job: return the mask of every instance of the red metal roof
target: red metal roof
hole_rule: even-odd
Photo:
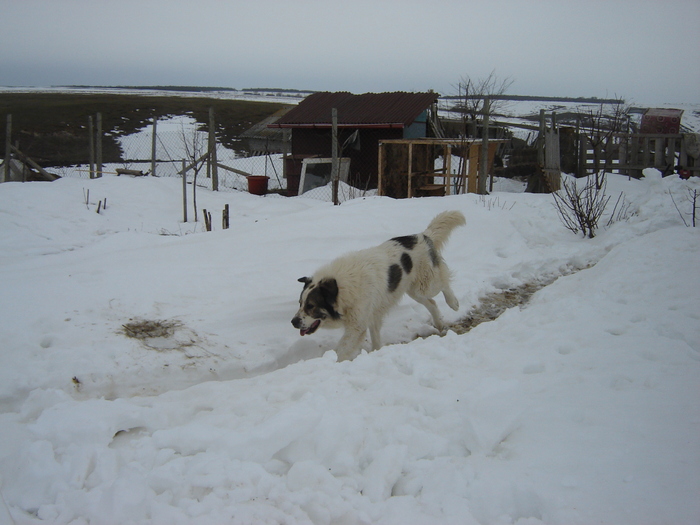
[[[424,111],[440,97],[438,93],[409,93],[405,92],[353,94],[348,92],[318,92],[307,97],[270,127],[288,128],[331,127],[331,113],[333,108],[337,109],[339,127],[355,127],[402,128],[409,125]]]

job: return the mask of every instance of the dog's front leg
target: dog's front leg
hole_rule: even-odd
[[[362,330],[357,328],[353,328],[347,327],[338,344],[336,351],[338,357],[338,361],[353,360],[360,352],[362,342],[366,333],[366,329]]]
[[[371,324],[369,328],[372,346],[372,350],[375,351],[382,347],[381,339],[381,335],[380,333],[382,324],[380,320]]]

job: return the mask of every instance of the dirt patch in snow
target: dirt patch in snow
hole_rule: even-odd
[[[139,340],[142,344],[151,349],[156,350],[181,350],[198,345],[200,340],[196,332],[187,327],[180,320],[152,320],[136,319],[122,325],[121,333],[125,336]]]
[[[525,305],[530,299],[534,293],[555,281],[556,277],[545,280],[534,282],[526,283],[520,286],[494,292],[480,298],[479,303],[470,310],[465,317],[459,320],[449,328],[460,335],[468,332],[475,327],[484,322],[495,320],[508,309],[513,307]]]
[[[590,268],[593,264],[584,267],[572,268],[560,275],[548,276],[536,281],[532,281],[519,286],[497,291],[480,298],[478,304],[471,309],[464,317],[453,324],[450,329],[459,334],[466,333],[483,322],[493,321],[510,308],[526,305],[534,293],[551,284],[560,277],[573,274],[583,269]]]

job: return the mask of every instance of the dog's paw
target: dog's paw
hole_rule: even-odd
[[[447,303],[449,307],[455,311],[459,310],[459,301],[455,298],[457,297],[452,296],[452,297],[447,299]]]
[[[347,361],[351,361],[355,359],[360,353],[360,351],[353,352],[349,352],[340,350],[336,350],[337,360],[337,362]]]

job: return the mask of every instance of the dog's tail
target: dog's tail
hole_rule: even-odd
[[[439,214],[432,220],[424,232],[426,236],[430,237],[437,251],[440,251],[448,239],[453,229],[459,226],[465,225],[466,221],[464,215],[459,211],[454,210],[452,211],[446,211]]]

